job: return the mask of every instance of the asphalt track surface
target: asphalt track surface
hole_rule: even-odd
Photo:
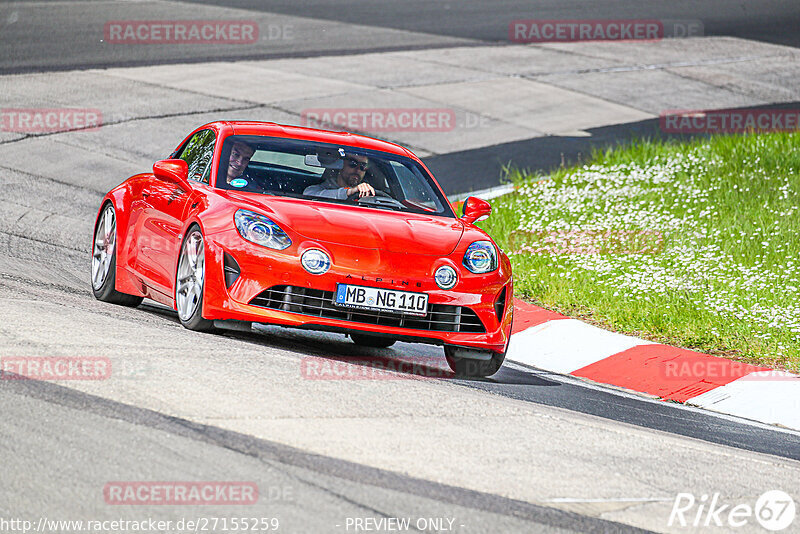
[[[283,532],[346,532],[347,517],[454,517],[457,532],[589,532],[666,531],[671,501],[678,492],[721,492],[730,500],[752,501],[766,490],[781,489],[797,495],[800,441],[797,434],[613,391],[510,364],[489,380],[463,381],[447,377],[439,348],[400,344],[386,351],[356,349],[341,336],[267,328],[252,333],[230,332],[212,336],[183,331],[174,313],[149,303],[133,310],[99,303],[92,298],[88,278],[92,224],[102,193],[120,180],[91,184],[67,171],[60,181],[37,174],[36,154],[32,154],[30,168],[20,171],[0,166],[0,356],[110,356],[121,377],[106,381],[54,383],[0,379],[2,475],[0,518],[87,519],[242,515],[237,507],[113,507],[103,503],[102,486],[110,480],[248,480],[257,481],[263,498],[245,516],[280,517]],[[503,40],[509,18],[531,18],[531,4],[431,3],[244,3],[224,5],[394,30],[394,41],[354,43],[346,34],[322,47],[313,42],[277,53],[293,55],[438,46],[466,39]],[[111,2],[22,2],[0,6],[2,66],[6,73],[134,63],[98,53],[74,29],[87,19],[138,18],[135,5]],[[764,9],[753,2],[686,5],[689,12],[666,10],[655,2],[638,17],[703,18],[707,31],[797,45],[797,4],[776,1]],[[414,375],[395,380],[309,381],[300,370],[308,357],[334,365],[425,360],[435,379]],[[575,18],[576,4],[552,3],[536,6],[537,18]],[[152,52],[146,63],[197,61],[231,52],[222,49],[191,57]],[[623,5],[615,11],[581,8],[580,18],[631,17]],[[609,142],[625,128],[608,127]],[[252,57],[269,57],[270,52],[255,50]],[[742,532],[760,530],[753,523]],[[53,40],[35,39],[47,33]]]
[[[662,2],[650,0],[640,1],[630,0],[615,2],[586,2],[578,0],[554,0],[523,2],[516,0],[504,0],[489,2],[476,0],[436,2],[417,0],[402,2],[359,0],[342,2],[335,0],[318,0],[300,3],[284,0],[261,2],[257,0],[228,0],[226,6],[375,26],[439,35],[494,42],[508,41],[508,23],[520,19],[564,20],[573,19],[618,19],[700,20],[703,24],[705,35],[724,35],[794,46],[800,45],[800,38],[796,30],[800,23],[800,9],[795,1],[788,0],[765,3],[757,0],[747,0],[735,3],[722,0],[699,2]],[[208,0],[191,0],[198,3],[221,4]]]
[[[461,1],[317,0],[304,2],[245,0],[170,2],[145,1],[129,2],[102,0],[67,2],[56,0],[27,0],[0,4],[0,72],[39,72],[47,70],[201,61],[217,59],[259,59],[426,48],[464,44],[507,43],[509,23],[518,19],[650,19],[701,22],[704,35],[729,36],[800,47],[800,7],[794,0],[677,2],[646,1],[594,2],[552,0],[532,2],[513,0],[494,1],[466,0]],[[252,46],[200,45],[189,47],[158,45],[139,47],[113,47],[104,42],[103,26],[106,22],[117,20],[201,19],[211,20],[221,17],[257,20],[261,27],[261,42]],[[279,28],[291,27],[292,36],[283,35]]]
[[[311,2],[236,0],[217,2],[189,2],[86,0],[73,2],[55,1],[6,2],[0,5],[0,73],[26,73],[95,68],[234,60],[272,59],[367,53],[394,50],[411,50],[508,44],[508,24],[515,19],[654,19],[677,21],[699,21],[706,36],[727,36],[800,47],[800,6],[793,0],[770,1],[647,2],[494,2],[464,1],[460,2],[318,1]],[[601,149],[641,137],[666,138],[655,120],[594,128],[587,137],[549,136],[509,143],[492,144],[480,150],[459,151],[423,158],[448,192],[457,193],[499,185],[504,167],[510,163],[524,169],[547,172],[563,164],[580,162],[594,149]],[[256,22],[261,30],[260,41],[251,45],[200,44],[187,46],[159,45],[116,45],[105,42],[104,27],[107,22],[123,20],[187,20],[250,20]],[[756,89],[753,98],[760,103],[769,102],[772,97]],[[645,84],[642,91],[658,91],[659,87]],[[359,81],[359,69],[353,68],[352,81]],[[225,79],[208,79],[209,84],[227,83]],[[796,108],[798,102],[786,102],[783,107]]]
[[[357,348],[342,336],[267,327],[252,333],[199,334],[182,329],[174,312],[150,303],[131,309],[95,302],[88,287],[89,255],[93,220],[101,194],[116,177],[87,184],[83,176],[65,174],[61,182],[36,174],[35,161],[29,173],[3,169],[3,194],[0,198],[0,349],[3,356],[95,356],[111,358],[115,372],[109,380],[48,383],[0,379],[4,417],[1,444],[4,454],[0,509],[4,517],[67,519],[178,519],[191,515],[233,516],[241,510],[223,507],[107,506],[102,499],[102,488],[108,481],[255,480],[264,496],[247,516],[279,517],[286,531],[342,532],[349,517],[446,517],[458,520],[458,532],[624,532],[636,527],[665,532],[671,501],[678,492],[723,492],[726,498],[753,501],[767,489],[794,491],[800,470],[800,441],[797,434],[584,385],[573,380],[511,365],[488,380],[461,381],[447,374],[440,348],[402,343],[385,351]],[[413,375],[383,374],[372,380],[317,380],[302,371],[309,357],[322,365],[344,365],[351,374],[368,365],[422,361],[422,370]]]
[[[109,471],[126,480],[156,480],[164,478],[163,460],[171,462],[168,472],[177,476],[174,480],[256,480],[263,497],[257,508],[247,510],[247,517],[279,518],[281,532],[327,532],[345,524],[347,517],[407,517],[410,510],[417,517],[456,517],[460,525],[475,531],[511,532],[528,531],[575,532],[639,532],[635,528],[538,505],[423,480],[310,453],[243,434],[199,424],[46,383],[22,381],[5,383],[0,392],[5,411],[2,423],[5,449],[14,453],[15,464],[4,467],[5,497],[4,517],[40,517],[43,509],[66,518],[97,518],[93,499],[75,500],[75,494],[94,495]],[[188,513],[181,509],[158,514],[158,519],[178,521]],[[36,480],[52,480],[50,488],[26,486]],[[120,512],[119,517],[142,517]],[[59,477],[53,477],[53,468],[59,468]],[[52,462],[42,462],[43,457],[51,458]],[[64,458],[72,456],[67,466]]]

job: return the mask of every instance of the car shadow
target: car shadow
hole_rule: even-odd
[[[149,301],[145,301],[138,306],[136,310],[142,311],[151,315],[156,315],[168,319],[172,322],[180,324],[177,312],[165,306],[155,302]]]
[[[441,349],[427,345],[400,343],[390,348],[375,348],[356,345],[343,335],[259,324],[252,332],[229,331],[224,334],[242,341],[305,353],[301,360],[301,372],[305,378],[318,379],[386,380],[407,378],[424,379],[460,379],[449,369]]]
[[[536,386],[545,387],[560,386],[562,383],[545,378],[538,374],[538,371],[532,370],[524,370],[504,365],[492,378],[494,383],[509,386]]]
[[[311,379],[340,379],[347,380],[436,379],[467,383],[484,383],[511,386],[558,386],[558,382],[543,378],[534,372],[503,366],[494,376],[483,378],[458,376],[450,370],[441,348],[436,346],[401,343],[387,349],[358,346],[342,335],[259,324],[253,331],[221,330],[213,335],[222,335],[243,342],[280,349],[306,353],[301,362],[301,372]],[[176,311],[160,304],[146,301],[137,308],[146,313],[164,318],[176,324],[180,324]]]

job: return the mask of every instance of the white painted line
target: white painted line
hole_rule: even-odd
[[[636,498],[638,497],[626,498],[610,498],[606,499],[600,498],[593,499],[577,498],[555,498],[542,500],[538,502],[561,503],[625,503],[630,502],[634,503],[639,502],[671,502],[676,499],[673,497],[656,497],[652,498],[646,497]]]
[[[512,335],[506,358],[511,360],[548,370],[567,374],[603,359],[636,346],[655,343],[644,340],[612,332],[572,319],[561,319],[549,321]]]
[[[455,194],[447,197],[452,202],[460,202],[471,196],[486,200],[488,200],[510,193],[514,191],[514,184],[505,184],[503,185],[494,187],[471,192]]]
[[[800,376],[780,371],[769,371],[749,374],[725,385],[688,400],[688,404],[719,412],[778,425],[793,429],[800,430]]]

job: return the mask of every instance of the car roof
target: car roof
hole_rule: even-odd
[[[343,131],[336,132],[305,127],[285,125],[268,122],[246,121],[220,121],[203,126],[200,129],[212,126],[230,126],[233,135],[258,135],[287,138],[342,145],[379,151],[406,156],[415,156],[409,150],[397,144]]]

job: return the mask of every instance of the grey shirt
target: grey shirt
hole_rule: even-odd
[[[344,200],[348,199],[347,189],[338,185],[338,173],[331,173],[329,177],[319,184],[308,186],[303,192],[304,195]]]

